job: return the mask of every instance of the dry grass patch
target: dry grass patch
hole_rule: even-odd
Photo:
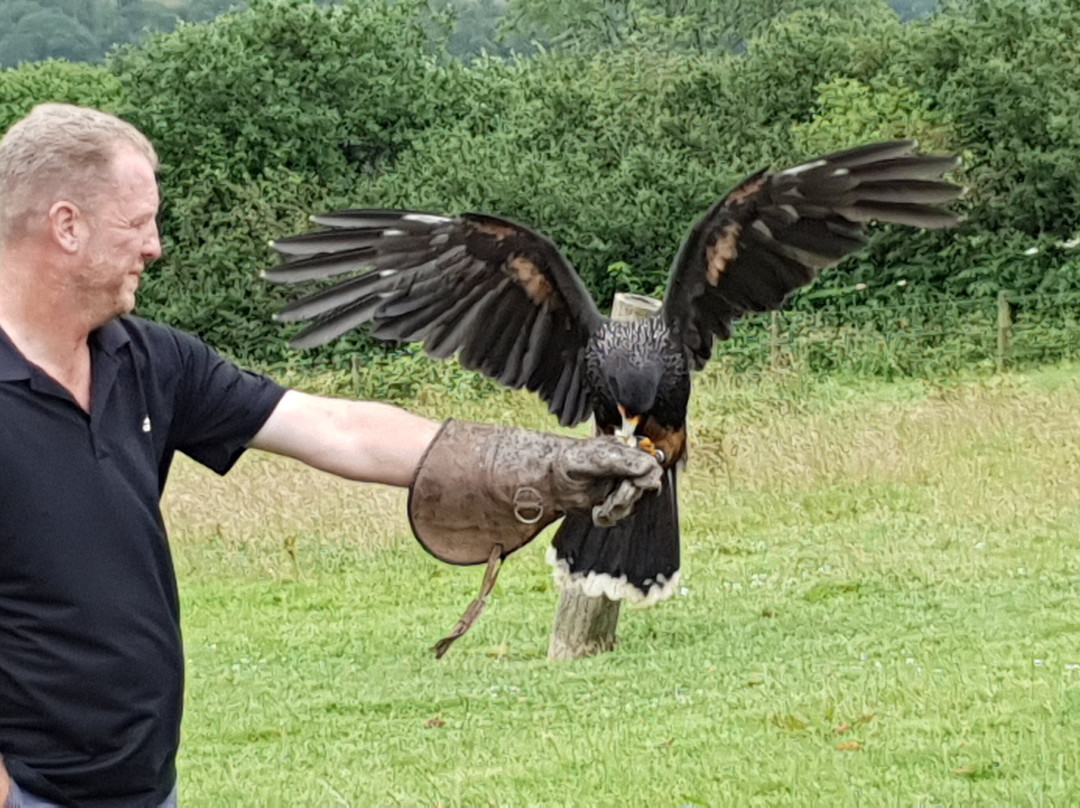
[[[163,501],[163,510],[172,541],[179,548],[213,544],[219,551],[251,555],[265,571],[291,573],[299,550],[319,546],[339,547],[371,552],[390,546],[409,534],[404,490],[378,485],[360,484],[320,472],[293,460],[252,450],[223,478],[182,456],[178,456]]]

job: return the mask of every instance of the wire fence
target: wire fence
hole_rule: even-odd
[[[886,303],[873,299],[861,301],[853,294],[837,297],[826,307],[812,311],[791,310],[749,317],[739,324],[732,339],[716,346],[715,358],[737,371],[784,367],[822,373],[841,371],[890,376],[939,374],[979,368],[994,371],[1080,358],[1080,293],[1015,294],[1003,289],[994,297],[917,299]]]

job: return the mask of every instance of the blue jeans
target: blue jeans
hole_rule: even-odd
[[[10,792],[6,806],[0,806],[0,808],[61,808],[58,804],[36,796],[20,788],[13,780]],[[178,808],[178,792],[175,785],[173,789],[158,808]]]

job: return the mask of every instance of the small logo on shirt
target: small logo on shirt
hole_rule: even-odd
[[[144,419],[142,423],[142,430],[145,434],[151,432],[152,428],[151,422],[148,414]]]

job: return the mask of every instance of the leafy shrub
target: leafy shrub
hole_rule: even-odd
[[[27,63],[17,67],[0,70],[0,133],[25,116],[35,104],[47,102],[61,102],[93,107],[117,114],[124,106],[125,97],[122,82],[103,67],[57,60]]]
[[[283,296],[259,280],[259,271],[272,262],[267,240],[302,228],[305,213],[324,207],[324,200],[393,157],[437,113],[441,76],[427,53],[427,35],[415,20],[416,2],[370,3],[353,0],[332,7],[296,0],[266,0],[206,24],[181,26],[174,32],[156,36],[144,46],[120,49],[107,62],[127,93],[126,115],[156,143],[162,160],[163,206],[160,224],[167,255],[149,275],[139,311],[195,332],[220,348],[244,360],[275,361],[289,356],[280,330],[269,318]]]
[[[565,250],[603,307],[619,289],[661,295],[672,256],[687,228],[713,200],[745,174],[880,137],[919,137],[928,149],[963,153],[967,221],[953,231],[923,233],[904,228],[875,228],[867,251],[827,273],[791,301],[792,313],[815,323],[801,362],[824,371],[848,361],[825,349],[824,333],[852,347],[871,332],[888,344],[853,351],[873,373],[921,372],[909,335],[919,322],[947,337],[917,348],[941,363],[985,361],[964,313],[953,313],[943,301],[992,315],[999,289],[1017,295],[1017,349],[1048,352],[1055,324],[1071,335],[1068,309],[1048,304],[1046,296],[1080,291],[1071,244],[1080,228],[1080,9],[1066,0],[958,0],[923,24],[903,24],[884,2],[771,2],[741,31],[717,19],[705,38],[724,47],[694,47],[685,20],[716,5],[688,3],[664,18],[659,3],[585,4],[574,24],[591,25],[590,10],[632,9],[617,49],[585,36],[573,52],[544,52],[516,60],[478,59],[467,66],[442,57],[422,0],[350,0],[331,6],[297,0],[256,0],[250,8],[202,25],[188,25],[112,54],[107,70],[51,61],[0,72],[0,123],[7,125],[39,100],[69,100],[119,112],[152,136],[162,156],[164,258],[146,277],[140,312],[192,330],[243,361],[352,371],[355,355],[378,363],[427,360],[355,334],[303,356],[291,351],[270,316],[289,293],[260,282],[258,272],[273,260],[266,240],[303,229],[308,212],[344,206],[398,206],[448,211],[481,210],[514,218],[543,230]],[[531,0],[516,5],[550,22],[573,4]],[[732,362],[749,361],[763,349],[740,332],[728,347]],[[903,327],[889,320],[896,307],[910,307]],[[680,48],[675,54],[656,46],[666,36]],[[409,372],[394,389],[412,390]]]

